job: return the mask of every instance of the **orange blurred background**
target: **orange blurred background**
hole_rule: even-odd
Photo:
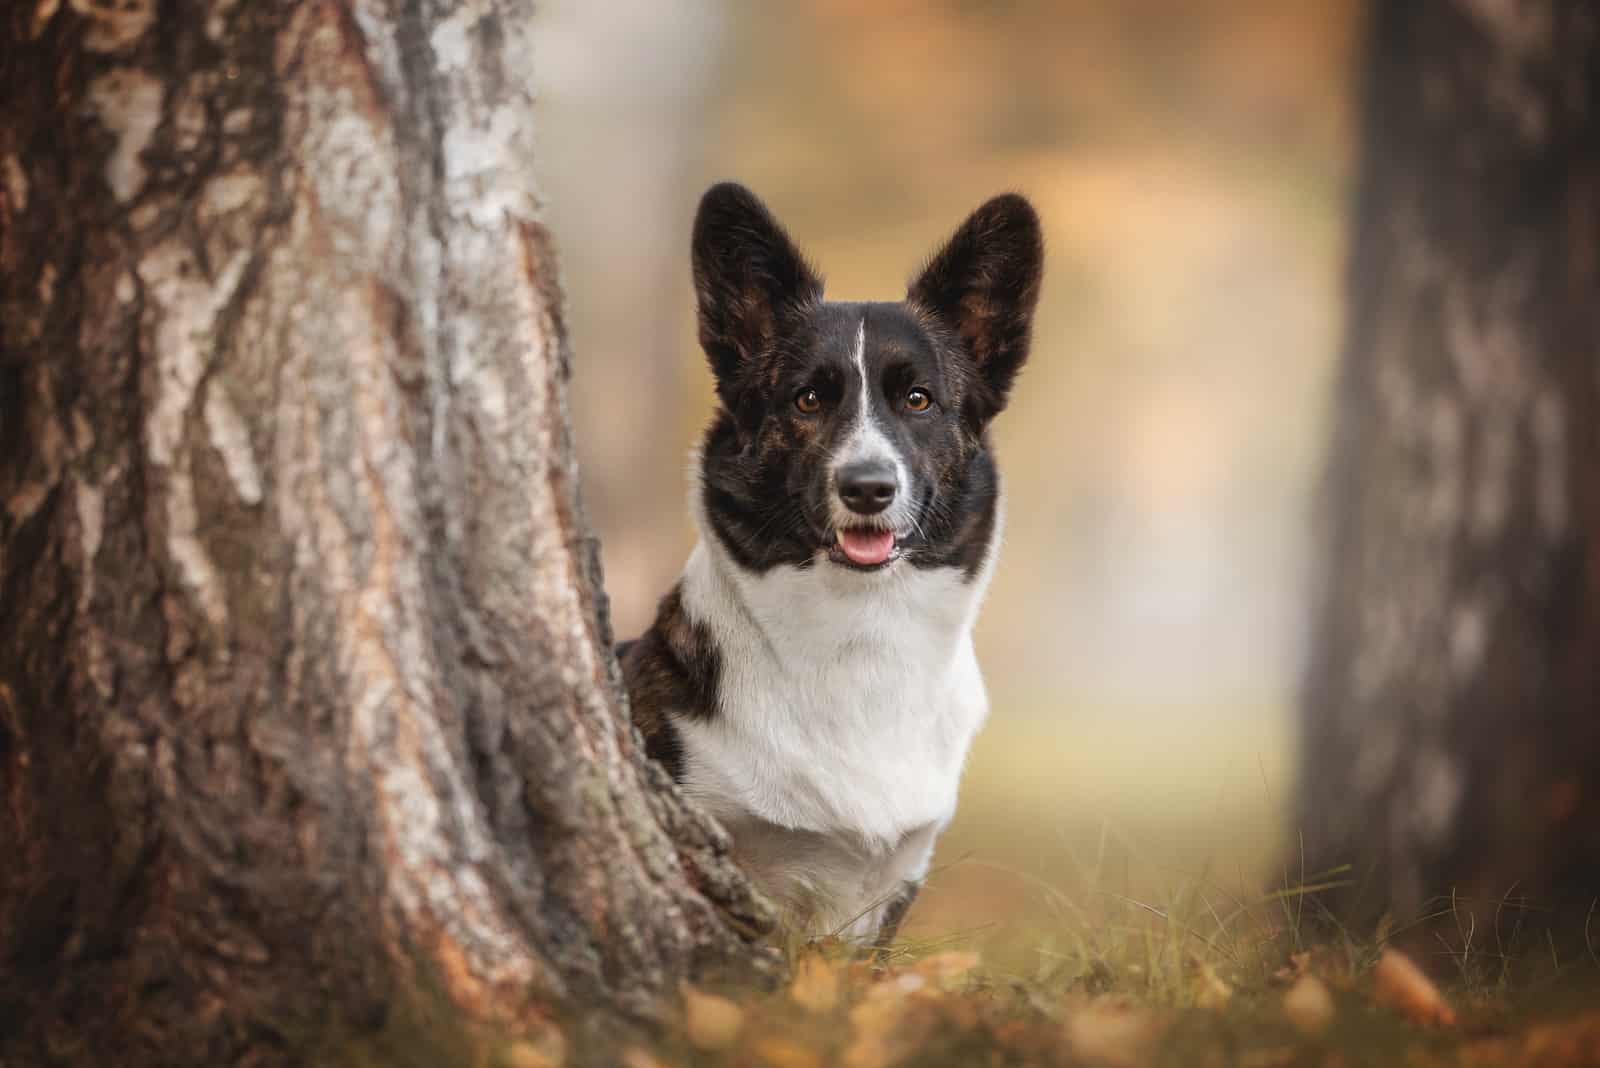
[[[1014,188],[1032,197],[1045,222],[1049,258],[1032,359],[995,434],[1008,490],[1007,542],[978,637],[994,711],[970,761],[959,817],[941,846],[938,876],[914,914],[913,931],[968,931],[997,952],[1028,942],[1061,894],[1161,894],[1196,877],[1258,887],[1281,875],[1295,693],[1305,636],[1309,506],[1319,470],[1339,328],[1360,6],[1351,0],[1181,0],[739,4],[709,0],[551,0],[542,6],[540,127],[547,217],[560,241],[576,351],[574,409],[589,516],[599,530],[618,637],[644,628],[693,543],[685,505],[687,452],[709,413],[711,385],[694,340],[687,237],[698,194],[712,181],[734,177],[758,191],[824,273],[832,299],[897,299],[918,263],[987,195]]]

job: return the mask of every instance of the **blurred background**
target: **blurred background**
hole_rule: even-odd
[[[961,932],[995,956],[1038,951],[1037,929],[1061,908],[1091,910],[1096,896],[1165,900],[1199,884],[1243,896],[1296,877],[1279,866],[1294,851],[1285,806],[1294,745],[1292,709],[1306,634],[1310,504],[1320,466],[1341,316],[1359,5],[1352,0],[1015,0],[1011,2],[734,4],[731,0],[550,0],[541,7],[545,97],[540,112],[546,214],[560,241],[575,347],[574,411],[589,519],[598,526],[618,637],[640,632],[694,540],[685,506],[687,451],[706,421],[713,393],[694,336],[687,236],[698,195],[712,180],[738,178],[763,197],[826,276],[831,299],[898,299],[919,262],[985,197],[1012,188],[1031,196],[1045,222],[1049,258],[1031,362],[994,434],[1008,488],[1007,543],[978,634],[993,714],[971,757],[960,809],[909,929],[931,936]]]

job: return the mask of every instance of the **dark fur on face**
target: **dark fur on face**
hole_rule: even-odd
[[[959,566],[971,575],[982,562],[993,528],[998,483],[985,432],[1003,406],[1026,354],[1043,263],[1038,219],[1026,200],[1013,194],[994,198],[975,211],[911,284],[905,301],[893,303],[834,303],[821,300],[821,281],[762,203],[742,186],[723,183],[706,192],[696,221],[693,248],[700,340],[715,374],[720,405],[703,442],[704,513],[715,534],[738,564],[759,572],[778,565],[812,566],[835,538],[833,457],[860,420],[862,377],[852,358],[860,333],[872,421],[906,466],[909,529],[900,533],[897,550],[915,568]],[[931,396],[927,409],[915,412],[906,402],[914,388]],[[810,389],[820,403],[815,412],[801,411],[796,399]]]

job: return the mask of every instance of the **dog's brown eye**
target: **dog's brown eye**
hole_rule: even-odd
[[[924,412],[932,405],[931,396],[926,390],[919,388],[912,388],[905,397],[905,404],[908,409],[914,412]]]
[[[795,406],[803,414],[813,414],[821,408],[821,398],[815,389],[806,388],[800,391],[795,397]]]

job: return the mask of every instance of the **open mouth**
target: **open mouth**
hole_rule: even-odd
[[[829,549],[830,561],[863,570],[873,570],[886,566],[896,557],[896,538],[893,531],[879,528],[842,528],[836,531],[835,541]]]

